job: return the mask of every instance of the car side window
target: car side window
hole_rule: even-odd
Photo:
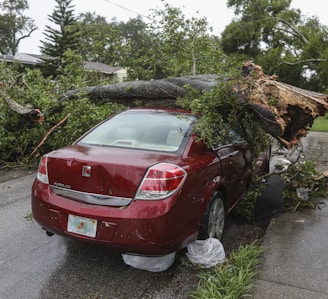
[[[226,138],[219,143],[212,146],[213,149],[217,149],[220,147],[228,145],[236,144],[245,142],[245,139],[240,136],[237,132],[231,129],[226,136]]]

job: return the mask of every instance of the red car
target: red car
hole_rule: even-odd
[[[232,131],[230,140],[211,149],[198,140],[192,130],[195,117],[186,111],[175,109],[167,109],[133,108],[118,114],[104,121],[88,132],[73,144],[45,155],[41,158],[36,178],[32,188],[32,210],[34,219],[46,230],[48,235],[56,234],[73,239],[106,246],[111,249],[126,253],[146,255],[164,255],[186,247],[191,241],[212,237],[221,238],[224,228],[225,216],[238,202],[247,190],[251,170],[250,166],[251,154],[246,142]],[[257,161],[256,169],[259,175],[268,169],[268,155],[264,152]]]

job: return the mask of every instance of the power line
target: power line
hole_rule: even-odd
[[[141,16],[142,17],[150,19],[149,17],[139,13],[133,10],[127,8],[112,1],[108,0],[103,0],[113,5],[121,8],[125,10]]]

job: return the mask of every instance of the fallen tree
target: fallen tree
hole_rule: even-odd
[[[299,143],[300,138],[306,135],[313,122],[316,117],[325,115],[328,109],[328,95],[299,88],[286,84],[277,81],[275,76],[266,76],[262,71],[260,67],[250,62],[246,62],[243,66],[243,75],[245,79],[240,86],[238,83],[234,88],[239,97],[240,101],[246,102],[250,111],[254,112],[263,129],[281,142],[285,147],[290,148]],[[121,103],[128,106],[132,106],[136,105],[137,101],[143,105],[155,106],[163,105],[168,106],[176,105],[176,99],[187,96],[188,92],[186,85],[200,91],[210,91],[217,84],[217,80],[225,80],[215,75],[199,75],[148,81],[134,81],[102,86],[87,87],[83,89],[73,90],[69,91],[61,96],[59,103],[68,100],[76,99],[78,94],[85,93],[87,97],[96,102],[113,101]]]
[[[61,110],[61,105],[66,101],[78,99],[81,94],[88,97],[94,103],[107,102],[117,102],[130,107],[138,105],[151,106],[177,106],[177,99],[188,96],[191,89],[201,92],[211,91],[220,79],[234,82],[232,86],[239,100],[247,109],[253,113],[264,130],[278,140],[283,146],[290,148],[299,143],[300,138],[306,135],[316,117],[325,115],[328,109],[328,95],[307,90],[279,82],[275,76],[265,76],[260,67],[251,62],[246,62],[243,66],[243,79],[235,81],[209,74],[205,75],[189,76],[147,81],[132,81],[108,85],[88,87],[69,91],[61,95],[57,106],[50,113],[55,113]],[[15,107],[13,100],[7,102],[12,109],[20,113]],[[36,114],[36,118],[40,117],[41,112]],[[40,111],[35,109],[33,111]]]

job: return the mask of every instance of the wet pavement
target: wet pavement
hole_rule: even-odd
[[[316,198],[320,208],[315,210],[309,209],[294,213],[284,213],[273,219],[271,221],[265,235],[263,245],[265,249],[263,257],[263,264],[255,281],[255,290],[253,294],[253,299],[328,299],[328,203],[328,198]],[[311,132],[307,137],[302,140],[303,152],[306,159],[317,162],[317,168],[320,172],[328,170],[328,133]]]
[[[107,298],[121,299],[125,298],[190,299],[190,292],[197,288],[197,271],[187,263],[184,255],[178,255],[173,266],[164,272],[154,273],[135,269],[124,264],[120,254],[99,248],[84,245],[56,236],[48,238],[31,217],[30,196],[30,188],[36,175],[28,171],[24,177],[14,176],[8,181],[0,180],[0,299],[13,299],[78,298],[82,299]],[[292,214],[287,213],[274,218],[269,225],[264,241],[265,252],[262,268],[256,280],[254,299],[284,298],[289,299],[304,298],[319,298],[328,299],[328,249],[328,214],[327,199],[319,199],[323,202],[321,210],[308,210]],[[319,171],[328,170],[328,134],[320,133],[310,133],[302,142],[302,150],[307,159],[314,157],[317,162]],[[288,158],[296,153],[276,150],[275,159],[283,157]]]
[[[320,172],[328,170],[328,133],[312,132],[310,132],[307,137],[302,140],[302,144],[304,153],[306,159],[316,162],[317,166],[317,168]]]
[[[186,299],[190,293],[197,287],[197,272],[193,266],[184,264],[185,255],[178,255],[174,264],[165,272],[155,273],[135,269],[124,264],[120,254],[100,248],[85,245],[56,236],[48,237],[40,227],[32,218],[31,212],[30,193],[32,183],[36,174],[28,174],[23,177],[13,177],[10,181],[0,182],[0,299],[39,299],[54,298],[95,299],[104,298],[108,299],[143,298],[169,298]]]

